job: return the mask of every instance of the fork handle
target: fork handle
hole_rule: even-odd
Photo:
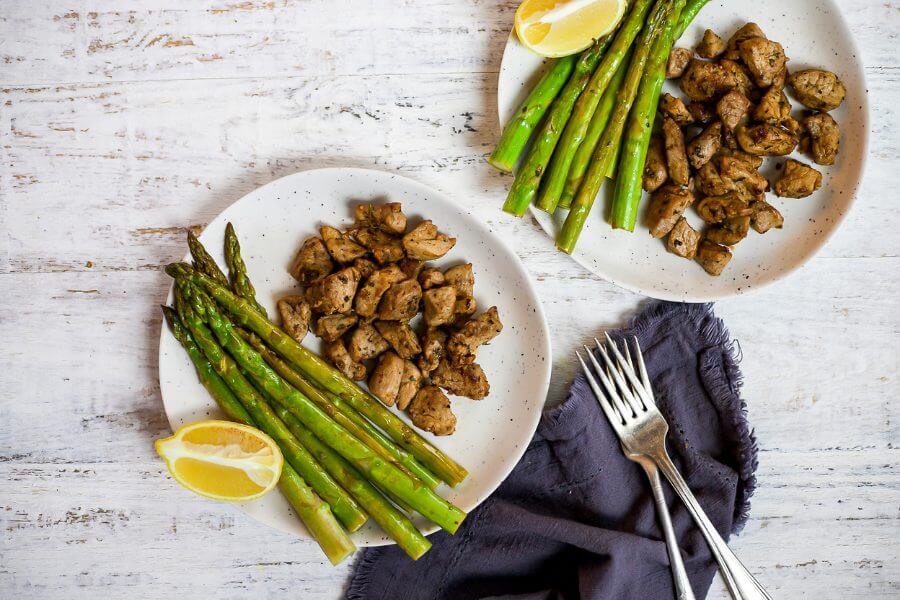
[[[699,527],[714,555],[731,596],[736,600],[772,600],[770,596],[740,561],[727,545],[708,518],[671,460],[664,448],[660,453],[653,457],[659,468],[683,502]]]

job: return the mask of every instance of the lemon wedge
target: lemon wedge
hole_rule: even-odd
[[[232,502],[242,502],[259,498],[273,489],[277,483],[283,466],[282,454],[275,441],[264,433],[252,427],[232,422],[216,420],[208,420],[183,425],[172,436],[157,440],[155,446],[157,453],[163,458],[172,477],[185,488],[197,494],[213,499]]]
[[[598,38],[612,31],[623,17],[628,0],[524,0],[517,10],[515,17],[515,27],[519,40],[528,48],[539,55],[549,57],[559,57],[575,53],[587,48]]]

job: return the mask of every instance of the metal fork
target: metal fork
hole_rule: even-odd
[[[678,598],[692,599],[693,595],[683,565],[663,495],[657,469],[662,471],[695,520],[711,549],[730,594],[737,600],[772,600],[770,596],[734,554],[713,526],[668,455],[665,445],[668,424],[657,408],[637,338],[634,338],[634,361],[627,343],[623,343],[624,355],[607,334],[607,349],[595,338],[598,352],[605,365],[601,366],[588,346],[584,348],[600,382],[596,378],[580,354],[576,352],[592,390],[619,438],[626,456],[643,467],[650,481],[665,535]]]

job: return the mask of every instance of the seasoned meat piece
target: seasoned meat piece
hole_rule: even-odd
[[[455,430],[457,420],[451,409],[450,401],[437,386],[430,385],[422,388],[417,392],[407,411],[411,420],[416,427],[439,436],[452,434]]]
[[[818,113],[803,119],[802,126],[808,133],[810,141],[810,152],[815,163],[822,165],[833,165],[839,149],[840,135],[840,129],[835,120],[828,113]]]
[[[359,227],[379,229],[389,234],[396,235],[403,235],[407,225],[407,217],[401,212],[401,203],[394,202],[382,204],[360,204],[355,207],[355,221]]]
[[[829,111],[837,108],[842,102],[846,94],[846,88],[837,76],[833,72],[816,69],[808,69],[791,74],[788,79],[796,99],[809,108],[822,111]]]
[[[403,237],[402,242],[408,256],[422,260],[433,260],[443,257],[455,245],[456,239],[439,232],[437,228],[429,219],[421,223]]]
[[[662,139],[657,136],[653,136],[650,141],[648,152],[643,172],[642,186],[645,191],[652,192],[658,189],[668,178],[668,171],[666,166],[664,145]]]
[[[310,285],[322,279],[331,273],[334,268],[334,264],[322,240],[317,237],[311,237],[304,242],[297,254],[289,269],[290,274],[302,285]]]
[[[782,90],[785,86],[790,75],[788,68],[786,66],[774,77],[773,82],[769,89],[775,89]]]
[[[683,214],[687,207],[693,203],[695,197],[688,189],[669,183],[652,194],[649,208],[647,212],[647,224],[653,237],[661,238],[668,234]]]
[[[382,320],[409,320],[417,315],[422,294],[422,290],[417,281],[413,280],[405,280],[391,286],[382,297],[378,309],[378,318]]]
[[[693,101],[708,101],[728,91],[736,85],[733,74],[718,64],[695,59],[693,59],[680,81],[680,86],[683,92]]]
[[[790,103],[782,90],[772,86],[764,94],[753,112],[752,117],[755,121],[765,123],[771,125],[781,125],[790,117],[791,107]]]
[[[325,314],[346,313],[351,310],[359,279],[358,272],[352,267],[347,267],[328,276],[309,287],[306,292],[306,298],[313,312]]]
[[[487,343],[499,335],[503,328],[496,306],[493,306],[476,317],[469,320],[456,332],[451,335],[447,343],[447,353],[450,363],[456,366],[473,363],[478,347]]]
[[[390,235],[379,229],[365,228],[359,228],[352,231],[356,241],[366,248],[371,252],[378,263],[383,265],[401,260],[405,255],[401,239]]]
[[[320,228],[320,234],[328,251],[334,260],[341,264],[345,264],[350,263],[366,254],[367,250],[362,246],[353,241],[349,235],[343,233],[332,227],[325,225]]]
[[[422,354],[417,361],[418,367],[427,374],[436,369],[438,365],[443,358],[445,353],[445,344],[447,337],[446,332],[440,328],[428,328],[421,338]]]
[[[736,138],[742,149],[748,153],[760,156],[780,156],[790,154],[798,144],[798,138],[786,130],[776,126],[765,124],[750,126],[739,126],[736,130]]]
[[[696,48],[696,52],[700,57],[708,59],[716,58],[726,50],[726,42],[714,32],[710,29],[706,29],[702,39]]]
[[[368,383],[369,389],[385,405],[392,406],[396,401],[403,378],[403,374],[405,366],[405,361],[392,351],[388,351],[381,355],[378,364],[373,371]]]
[[[360,277],[360,281],[364,281],[370,277],[378,268],[376,264],[365,258],[359,258],[353,261],[353,266],[358,272]]]
[[[719,150],[718,155],[721,157],[726,156],[740,160],[744,162],[751,167],[755,169],[760,168],[763,162],[763,158],[759,156],[747,153],[739,149],[733,149],[724,147]]]
[[[802,198],[809,196],[821,186],[822,176],[819,171],[801,162],[789,158],[785,163],[781,178],[775,183],[774,188],[775,194],[781,197]]]
[[[310,307],[303,296],[293,295],[280,299],[277,303],[277,308],[282,320],[282,328],[290,337],[299,342],[306,336],[312,316]]]
[[[754,213],[751,216],[751,227],[758,233],[763,234],[772,228],[781,228],[784,220],[782,215],[776,208],[764,201],[759,201],[752,204]]]
[[[686,48],[674,47],[671,51],[667,61],[666,78],[677,78],[682,76],[692,58],[693,54],[691,50]]]
[[[756,84],[761,87],[766,88],[772,85],[775,79],[783,70],[788,60],[780,43],[757,37],[742,41],[739,45],[739,52],[741,59],[750,71]]]
[[[752,103],[742,94],[734,88],[717,101],[716,109],[717,113],[720,118],[723,125],[730,130],[734,130],[737,126],[745,117]]]
[[[323,350],[326,358],[342,373],[348,378],[355,381],[363,381],[366,377],[366,369],[364,365],[353,361],[341,339],[338,339],[333,341],[325,343]]]
[[[424,317],[426,322],[429,327],[435,327],[451,323],[454,320],[457,291],[453,286],[444,286],[427,290],[423,293]]]
[[[704,238],[699,244],[696,258],[707,273],[714,276],[720,275],[725,268],[732,257],[732,251],[726,246],[722,246]]]
[[[758,38],[767,39],[765,34],[757,24],[749,22],[736,31],[728,41],[724,58],[732,60],[736,60],[740,59],[739,46],[743,41],[753,38]]]
[[[667,167],[670,179],[675,183],[679,185],[687,185],[690,174],[687,157],[683,132],[671,117],[664,117],[663,126],[663,133],[667,163]]]
[[[391,346],[381,335],[377,329],[370,324],[362,321],[353,332],[350,337],[347,347],[351,359],[356,362],[361,362],[375,357],[386,351]]]
[[[439,365],[431,374],[431,379],[434,384],[454,395],[467,397],[477,401],[489,395],[490,386],[483,369],[476,363],[468,364],[462,367],[454,367],[445,359],[440,361]]]
[[[691,165],[694,169],[698,169],[708,162],[719,150],[721,146],[722,123],[716,121],[708,126],[699,134],[689,142],[686,148],[687,155]]]
[[[706,239],[712,242],[723,245],[732,246],[738,243],[748,235],[750,227],[751,216],[736,216],[727,218],[719,225],[711,228],[706,231]]]
[[[445,284],[446,280],[443,272],[436,268],[426,268],[421,271],[418,277],[418,280],[424,291],[432,288],[441,286]]]
[[[411,359],[421,353],[421,347],[418,338],[415,333],[407,323],[396,321],[378,321],[374,324],[378,331],[400,357],[406,359]]]
[[[696,208],[697,212],[706,223],[713,224],[723,223],[727,218],[751,215],[753,211],[749,203],[744,200],[735,192],[729,192],[719,196],[708,196],[702,199],[697,203]]]
[[[410,258],[405,258],[398,262],[399,267],[403,272],[407,279],[416,279],[420,273],[424,266],[424,261]]]
[[[703,165],[698,171],[694,180],[696,188],[700,195],[707,196],[720,196],[729,192],[733,191],[733,183],[729,180],[723,179],[720,173],[719,166],[719,160],[714,158]]]
[[[396,264],[390,264],[385,268],[375,271],[360,288],[355,300],[355,309],[358,315],[368,319],[375,315],[380,301],[385,292],[394,284],[405,280],[405,275]]]
[[[683,127],[692,123],[694,119],[681,99],[665,92],[659,100],[658,108],[663,114],[672,118],[678,125]]]
[[[320,317],[316,323],[315,328],[315,334],[319,337],[326,341],[334,341],[338,339],[358,323],[358,316],[351,314],[335,314]]]
[[[765,193],[769,188],[768,181],[759,172],[744,161],[733,157],[721,156],[719,160],[719,172],[723,180],[730,182],[730,187],[745,201],[756,199]]]
[[[685,218],[681,217],[668,235],[666,246],[668,251],[684,258],[693,259],[696,254],[698,244],[701,237],[700,233],[693,229]]]
[[[761,93],[754,83],[752,76],[748,68],[740,63],[727,59],[723,59],[718,63],[722,68],[731,75],[734,82],[733,89],[735,89],[749,99],[753,100],[757,100]]]
[[[449,268],[444,273],[447,285],[452,285],[456,290],[457,294],[454,312],[458,314],[467,315],[473,314],[476,310],[477,306],[473,295],[474,287],[474,279],[473,264],[467,263]]]
[[[695,123],[702,124],[706,124],[712,121],[716,116],[714,109],[708,103],[700,102],[690,102],[687,106],[688,111],[691,115]]]
[[[421,387],[423,377],[421,372],[412,361],[404,360],[404,367],[396,401],[397,408],[401,410],[406,410],[412,400]]]

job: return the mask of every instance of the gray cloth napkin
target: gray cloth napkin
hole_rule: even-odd
[[[617,439],[582,376],[578,374],[564,403],[545,412],[534,439],[519,464],[493,495],[470,514],[454,537],[440,531],[432,536],[433,549],[415,563],[394,546],[369,549],[358,560],[347,596],[349,600],[528,599],[665,599],[674,597],[666,552],[646,477],[640,467],[623,456]],[[614,338],[638,336],[658,403],[669,424],[668,447],[674,461],[714,525],[725,538],[744,526],[755,481],[757,448],[739,395],[740,377],[736,347],[710,305],[656,303],[634,319],[629,328],[612,334]],[[708,546],[668,484],[664,483],[673,521],[696,597],[705,598],[716,568]]]

